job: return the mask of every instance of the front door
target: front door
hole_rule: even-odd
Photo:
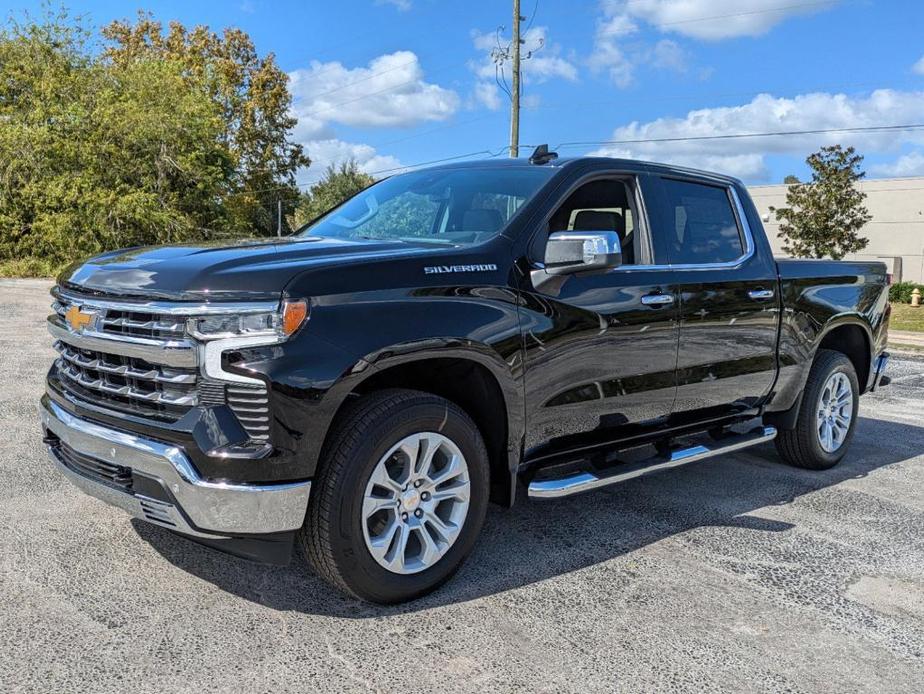
[[[675,370],[677,355],[679,303],[672,299],[677,289],[668,270],[644,269],[652,264],[647,225],[639,214],[646,178],[600,177],[577,186],[543,224],[541,235],[563,230],[616,231],[622,240],[623,262],[620,267],[598,274],[551,276],[534,269],[526,279],[522,290],[521,321],[523,334],[527,433],[525,445],[527,458],[599,444],[620,437],[639,423],[654,423],[670,415],[675,395]]]

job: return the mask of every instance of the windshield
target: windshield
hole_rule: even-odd
[[[387,239],[410,242],[452,245],[472,245],[481,243],[497,235],[514,215],[552,175],[549,168],[448,169],[412,172],[392,177],[375,184],[309,225],[299,230],[298,236]]]

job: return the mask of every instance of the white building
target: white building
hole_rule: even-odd
[[[849,255],[845,259],[876,259],[886,261],[895,282],[903,280],[924,283],[924,178],[866,179],[858,185],[867,195],[865,203],[873,219],[860,231],[861,235],[869,239],[869,243],[862,253]],[[762,219],[775,254],[782,255],[782,241],[778,238],[779,226],[774,215],[768,211],[770,207],[786,207],[786,185],[771,185],[767,186],[750,186],[749,190]]]

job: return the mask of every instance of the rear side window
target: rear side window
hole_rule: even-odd
[[[744,244],[727,188],[670,179],[662,179],[668,206],[668,218],[674,222],[668,229],[670,260],[671,264],[710,264],[734,261],[744,255]]]

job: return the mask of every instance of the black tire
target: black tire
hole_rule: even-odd
[[[795,428],[780,430],[774,442],[778,452],[785,462],[796,467],[817,470],[829,469],[837,464],[847,452],[855,431],[859,401],[859,387],[856,372],[850,360],[842,353],[829,350],[819,350],[811,368],[806,384]],[[848,430],[843,442],[836,450],[829,452],[824,450],[819,440],[817,422],[817,410],[824,384],[836,372],[844,373],[849,381],[853,397],[853,408]]]
[[[436,589],[453,575],[473,547],[484,521],[488,501],[490,472],[487,452],[478,428],[467,414],[454,403],[434,395],[418,391],[390,389],[366,395],[340,417],[325,449],[318,473],[313,482],[305,524],[298,534],[298,541],[316,572],[337,588],[359,599],[386,604],[408,601]],[[414,574],[395,574],[378,563],[367,548],[363,532],[362,506],[366,485],[377,464],[390,448],[407,436],[423,432],[437,432],[450,439],[464,454],[471,484],[469,506],[461,532],[443,556],[431,567]]]

